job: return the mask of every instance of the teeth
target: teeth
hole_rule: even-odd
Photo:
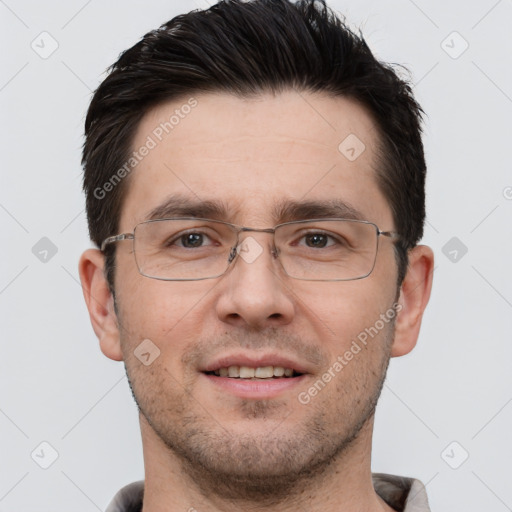
[[[260,367],[256,368],[254,376],[258,378],[270,378],[274,376],[273,367],[271,366],[267,366],[265,367]]]
[[[261,379],[267,379],[275,377],[292,377],[294,373],[294,370],[290,368],[286,368],[278,366],[268,366],[255,368],[244,366],[231,366],[229,367],[219,368],[213,372],[216,376],[235,378],[252,379],[256,378]]]
[[[228,376],[231,377],[240,377],[240,367],[236,366],[230,366],[228,369]]]
[[[283,367],[279,367],[277,366],[273,368],[273,375],[276,377],[280,377],[284,376],[285,372],[285,370]]]
[[[255,369],[253,368],[248,367],[244,366],[241,366],[240,369],[240,378],[253,378],[255,375]]]

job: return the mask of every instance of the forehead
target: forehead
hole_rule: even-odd
[[[338,203],[389,229],[392,216],[386,201],[378,189],[375,175],[378,134],[370,114],[353,100],[341,97],[329,97],[315,93],[289,91],[276,95],[264,94],[248,99],[224,93],[197,94],[159,105],[144,116],[135,135],[132,148],[138,155],[137,162],[130,174],[121,217],[121,226],[126,230],[160,212],[160,218],[171,198],[177,197],[182,204],[189,199],[192,204],[189,214],[194,215],[193,205],[212,204],[219,206],[216,210],[226,220],[256,227],[279,223],[278,212],[288,211],[286,205]],[[305,215],[308,209],[295,209]]]

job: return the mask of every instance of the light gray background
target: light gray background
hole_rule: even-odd
[[[100,84],[105,68],[149,30],[180,13],[209,5],[204,1],[70,1],[0,0],[2,51],[0,97],[2,115],[0,213],[3,258],[0,273],[0,300],[2,339],[0,365],[0,512],[15,511],[92,512],[103,509],[120,486],[144,476],[137,416],[121,363],[115,363],[102,356],[88,319],[77,274],[77,261],[82,250],[89,246],[81,185],[80,155],[84,116],[92,91]],[[428,221],[424,240],[436,253],[434,288],[417,348],[408,356],[392,361],[377,413],[372,470],[418,477],[426,484],[433,511],[512,511],[511,461],[512,383],[511,372],[512,284],[512,176],[510,163],[512,99],[512,1],[331,0],[330,5],[346,15],[352,26],[360,26],[378,58],[407,65],[411,69],[417,97],[428,115],[425,136],[428,165]],[[44,262],[32,250],[42,237],[48,237],[59,251]],[[45,60],[31,48],[32,41],[49,51],[52,40],[39,35],[46,30],[58,43],[58,49]],[[46,470],[31,459],[50,463],[51,450],[39,444],[46,440],[58,453],[58,459]],[[470,457],[457,469],[451,469],[461,461],[466,451]]]

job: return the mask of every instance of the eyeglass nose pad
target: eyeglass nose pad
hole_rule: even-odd
[[[228,259],[228,266],[233,261],[236,256],[237,252],[237,246],[233,246],[231,250]]]

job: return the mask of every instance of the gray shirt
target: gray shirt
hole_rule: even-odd
[[[419,480],[411,478],[403,477],[381,473],[373,473],[372,475],[374,488],[378,495],[390,506],[398,512],[430,512],[428,501],[425,488]],[[138,481],[121,488],[107,508],[105,512],[141,512],[143,499],[144,485],[144,481]]]

